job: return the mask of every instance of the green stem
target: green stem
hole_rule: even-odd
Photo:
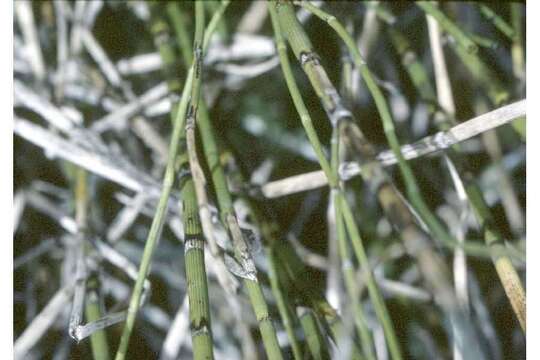
[[[328,352],[325,344],[325,340],[321,334],[319,325],[316,318],[313,313],[310,309],[303,309],[305,310],[304,314],[300,315],[300,321],[303,329],[306,335],[306,339],[310,352],[314,359],[321,360],[326,360],[331,358]]]
[[[99,294],[99,285],[97,277],[89,277],[87,284],[87,293],[85,309],[86,317],[86,322],[92,322],[100,319],[103,315]],[[108,343],[105,330],[104,329],[94,332],[90,337],[90,342],[94,359],[105,360],[110,359]]]
[[[204,238],[202,233],[193,181],[190,175],[186,175],[181,187],[181,193],[183,214],[182,218],[184,226],[186,276],[188,283],[187,289],[189,304],[190,327],[192,338],[194,359],[213,359],[213,348],[207,278],[204,256]],[[166,23],[154,13],[155,19],[153,29],[159,25],[158,30],[153,31],[164,65],[171,64],[177,64],[177,57],[169,42],[157,41],[161,38],[169,39],[169,29]],[[178,92],[175,80],[168,78],[169,72],[164,68],[170,91],[173,95]],[[187,167],[187,156],[185,146],[183,146],[179,167]],[[175,119],[175,113],[171,112],[171,120]],[[184,133],[180,142],[185,143]],[[177,109],[178,104],[174,103],[173,109]],[[168,8],[173,4],[168,4]],[[189,58],[183,60],[189,61]]]
[[[318,157],[319,162],[328,179],[329,185],[341,200],[343,195],[337,182],[337,175],[331,171],[330,165],[322,150],[322,146],[317,136],[311,119],[295,81],[286,52],[286,48],[281,30],[282,26],[288,33],[288,40],[299,57],[305,56],[305,50],[309,48],[309,41],[299,25],[294,13],[288,3],[278,3],[279,12],[273,6],[269,5],[270,12],[272,20],[283,73],[293,101],[309,139]],[[368,291],[378,316],[382,323],[392,356],[396,359],[401,359],[401,354],[398,342],[386,307],[377,286],[374,281],[364,248],[355,222],[346,221],[346,225],[350,233],[357,258],[365,274],[368,285]],[[351,211],[346,201],[339,200],[336,205],[341,207],[345,213]],[[326,81],[327,78],[321,77],[321,73],[313,71],[311,79]],[[320,88],[318,94],[329,94]],[[334,99],[328,98],[328,103],[333,105]],[[341,218],[337,218],[338,224]]]
[[[479,6],[481,14],[489,21],[493,23],[493,25],[507,37],[511,40],[514,40],[516,36],[516,33],[512,27],[500,16],[496,13],[488,6],[480,3]]]
[[[188,73],[176,115],[170,144],[168,157],[163,182],[162,192],[158,203],[143,253],[138,275],[130,302],[125,326],[122,335],[116,356],[116,360],[122,360],[125,358],[130,338],[133,328],[140,303],[144,281],[147,277],[151,262],[152,256],[161,233],[167,210],[168,200],[174,184],[176,169],[176,163],[180,142],[181,136],[185,128],[187,110],[193,85],[196,69],[200,77],[200,62],[197,67],[197,59],[192,64]],[[197,44],[200,52],[202,41],[201,26],[200,23],[197,30],[198,34]],[[208,39],[211,35],[212,31],[216,28],[211,21],[206,31]]]
[[[444,30],[448,32],[456,41],[459,46],[463,49],[469,53],[473,54],[478,51],[478,47],[470,37],[459,27],[441,11],[437,7],[437,5],[427,1],[417,1],[415,4],[419,7],[425,12],[432,16],[437,20]]]
[[[185,253],[187,288],[189,302],[190,320],[190,328],[192,336],[193,350],[194,359],[213,359],[213,346],[210,319],[210,312],[207,279],[204,257],[204,239],[198,214],[198,209],[193,182],[192,178],[188,178],[182,188],[183,208],[183,218],[185,238]]]
[[[203,144],[203,148],[207,162],[212,172],[212,179],[217,194],[219,207],[222,221],[232,236],[235,253],[238,261],[243,264],[242,259],[249,257],[248,261],[252,263],[251,256],[248,251],[243,237],[238,227],[231,197],[223,170],[219,161],[216,142],[212,130],[207,110],[200,96],[202,64],[201,43],[205,49],[210,39],[209,35],[202,40],[197,35],[203,34],[196,28],[195,36],[196,40],[193,47],[195,60],[199,62],[200,66],[199,76],[195,79],[192,90],[192,102],[190,112],[191,126],[197,124],[200,128]],[[243,279],[258,322],[266,352],[270,359],[281,359],[282,355],[280,350],[276,332],[271,319],[266,301],[263,295],[260,283],[256,280]],[[217,10],[207,28],[215,28],[218,23],[217,19],[223,12],[230,1],[223,1],[221,10]],[[196,5],[196,21],[202,17],[203,9],[203,3],[199,1]],[[185,46],[181,49],[185,52],[189,49]],[[178,21],[177,26],[183,26]]]

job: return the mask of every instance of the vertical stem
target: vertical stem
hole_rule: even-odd
[[[193,355],[195,359],[213,359],[213,349],[207,279],[204,256],[204,239],[200,223],[193,181],[190,175],[186,175],[181,187],[183,216],[186,276],[188,280],[187,293],[188,291],[190,325],[193,347]],[[161,32],[153,31],[164,65],[171,64],[177,65],[176,55],[169,42],[159,41],[160,37],[169,39],[169,31],[167,23],[154,14],[156,18],[155,24],[161,24],[162,28],[158,28]],[[176,78],[170,79],[171,72],[165,71],[169,87],[169,91],[173,94],[177,93]],[[186,159],[185,147],[183,147],[181,156],[183,163],[179,164],[179,168],[185,168],[187,164]],[[186,66],[189,66],[189,57],[185,58]],[[171,3],[167,5],[168,9],[171,5],[178,8]],[[171,119],[174,119],[175,115],[173,111]],[[177,109],[176,102],[172,109]],[[185,141],[184,134],[181,142]]]
[[[337,175],[331,171],[330,165],[324,154],[319,140],[312,123],[311,118],[303,101],[293,76],[286,52],[286,48],[281,30],[282,26],[288,34],[288,39],[295,53],[302,58],[310,57],[309,47],[310,43],[298,22],[290,4],[286,3],[277,3],[278,12],[274,6],[268,5],[273,22],[275,35],[283,72],[293,101],[309,139],[318,157],[320,164],[328,179],[329,184],[332,190],[337,192],[337,196],[340,200],[334,205],[341,207],[345,213],[350,213],[350,209],[344,198],[337,181]],[[365,274],[368,285],[368,291],[376,312],[383,326],[390,350],[395,359],[401,359],[401,353],[393,327],[384,302],[374,281],[355,221],[346,221],[346,226],[350,233],[356,255]],[[326,112],[331,116],[341,116],[338,110],[341,105],[341,101],[335,99],[336,91],[324,91],[319,87],[318,93],[333,109]],[[311,74],[310,80],[319,81],[330,84],[328,78],[319,69],[307,74]],[[337,218],[338,222],[342,220]],[[338,124],[337,120],[334,125]]]
[[[228,190],[223,171],[217,162],[216,169],[212,174],[218,197],[218,202],[220,207],[222,220],[231,235],[236,258],[241,265],[253,275],[255,279],[243,279],[257,319],[265,348],[269,359],[283,359],[277,337],[261,287],[256,277],[256,270],[247,245],[238,225],[232,204],[232,199]],[[199,119],[198,115],[202,74],[203,42],[205,48],[209,41],[209,36],[202,39],[204,20],[204,2],[195,2],[196,21],[195,39],[193,49],[193,55],[195,67],[195,78],[193,82],[190,107],[188,113],[188,119],[186,125],[186,131],[188,138],[188,148],[191,173],[200,172],[201,178],[205,176],[199,166],[195,166],[196,158],[195,148],[190,148],[195,144],[194,133],[194,127]],[[203,141],[206,140],[205,155],[213,161],[217,160],[217,153],[214,139],[208,131],[203,134]],[[208,141],[213,140],[208,153]],[[209,27],[215,27],[218,23],[210,23]],[[205,114],[203,122],[209,119]],[[203,194],[198,192],[197,197]]]
[[[141,299],[143,285],[149,271],[152,256],[159,238],[160,238],[163,225],[166,216],[168,200],[174,183],[175,175],[175,162],[178,152],[181,134],[184,128],[185,118],[188,102],[188,97],[193,79],[193,66],[189,72],[185,83],[172,134],[170,143],[166,169],[164,174],[162,191],[147,239],[144,250],[137,278],[130,302],[127,315],[126,322],[121,338],[119,347],[116,356],[116,360],[123,360],[126,355],[130,337],[133,329]]]
[[[85,310],[87,322],[92,322],[102,318],[102,311],[99,293],[99,284],[97,276],[89,278],[87,285],[87,294]],[[108,344],[105,330],[103,329],[93,333],[90,337],[92,352],[94,359],[107,360],[110,358]]]
[[[326,348],[325,344],[325,340],[322,335],[320,331],[319,325],[316,318],[313,313],[310,309],[300,308],[300,309],[304,310],[304,313],[300,315],[300,321],[306,335],[306,339],[310,352],[314,359],[323,360],[330,359],[330,356]]]

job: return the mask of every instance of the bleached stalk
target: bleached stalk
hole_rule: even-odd
[[[44,63],[40,44],[32,9],[32,2],[25,0],[14,2],[15,15],[23,34],[27,53],[29,53],[27,57],[35,77],[40,81],[44,81],[46,69]]]
[[[53,323],[57,317],[65,308],[68,304],[72,294],[73,293],[74,283],[69,283],[58,291],[45,307],[26,328],[22,334],[17,338],[14,344],[14,359],[25,359],[26,355],[31,349],[41,338]]]
[[[177,358],[183,342],[185,342],[189,335],[189,314],[188,310],[189,300],[187,296],[186,296],[175,316],[173,322],[168,331],[164,341],[160,355],[160,360],[172,360]]]
[[[434,152],[443,150],[453,145],[469,139],[491,129],[501,126],[526,115],[526,101],[525,99],[497,109],[464,122],[457,125],[447,131],[442,131],[411,144],[403,145],[401,151],[405,160],[412,160]],[[284,196],[303,191],[315,189],[327,185],[327,180],[323,171],[319,170],[267,183],[260,188],[266,198],[274,198]],[[342,180],[347,180],[360,174],[360,167],[355,163],[350,162],[341,166],[340,173]],[[390,149],[378,154],[377,159],[384,166],[396,164],[397,160]]]

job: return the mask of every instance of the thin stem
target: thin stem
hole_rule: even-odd
[[[228,190],[224,175],[220,173],[216,178],[214,170],[213,175],[216,191],[222,195],[218,197],[222,220],[231,235],[236,259],[251,278],[244,278],[244,282],[257,319],[265,348],[269,359],[283,359],[277,337],[262,290],[256,276],[256,269],[247,245],[241,231],[233,208],[230,194],[225,195]],[[193,49],[193,57],[196,65],[195,78],[192,89],[191,104],[186,125],[186,132],[190,167],[194,178],[198,201],[200,206],[200,198],[206,197],[206,192],[204,188],[204,174],[196,156],[194,129],[198,119],[198,110],[202,80],[202,69],[203,47],[202,32],[197,25],[204,20],[204,10],[202,2],[197,2],[195,6],[196,12],[196,24],[195,39]],[[202,211],[208,209],[199,207],[203,228],[205,230],[205,224]],[[213,28],[217,27],[217,22],[211,22],[208,27]],[[211,151],[210,160],[215,160],[215,151]],[[208,44],[210,37],[204,37],[204,45]],[[206,138],[207,143],[211,136],[207,133]],[[212,150],[216,148],[214,139],[212,146]],[[207,155],[208,149],[204,153]],[[210,215],[208,211],[208,220]]]
[[[478,51],[478,47],[470,37],[441,11],[437,7],[437,5],[431,2],[425,1],[417,1],[416,4],[419,7],[424,11],[432,16],[438,21],[445,31],[447,31],[456,41],[459,46],[463,49],[469,53],[473,54]]]
[[[197,65],[197,61],[194,61],[188,73],[182,94],[175,120],[169,148],[169,153],[163,181],[163,187],[145,246],[137,278],[128,310],[128,314],[116,356],[116,360],[124,360],[129,342],[140,303],[144,281],[147,277],[151,262],[151,259],[161,233],[166,216],[168,200],[174,184],[175,174],[175,163],[177,158],[180,142],[181,135],[184,129],[184,125],[186,121],[186,113],[189,101],[189,95],[192,89],[195,72]]]
[[[87,284],[87,292],[85,312],[86,314],[86,320],[88,323],[96,321],[102,318],[103,314],[99,294],[99,282],[97,276],[89,277]],[[105,330],[103,329],[94,332],[90,337],[92,352],[94,359],[99,359],[108,360],[110,357],[108,344]]]
[[[310,309],[300,308],[304,313],[300,315],[300,321],[306,335],[306,339],[310,352],[314,359],[321,360],[326,360],[331,358],[326,348],[325,344],[325,340],[321,334],[319,325],[316,318],[313,313]]]
[[[194,359],[213,359],[213,348],[207,278],[204,256],[204,239],[198,213],[197,201],[193,181],[185,168],[187,164],[185,149],[183,147],[183,153],[180,158],[184,160],[179,166],[186,175],[181,187],[184,231],[185,261],[189,307],[190,330],[192,338]],[[176,64],[176,54],[167,42],[157,41],[164,37],[168,39],[169,30],[165,21],[156,16],[155,25],[162,25],[154,34],[164,65],[171,64]],[[178,91],[174,81],[175,77],[169,78],[172,74],[164,68],[169,86],[169,91],[174,94]],[[176,102],[172,109],[177,109]],[[172,111],[171,121],[175,115]],[[190,61],[187,57],[184,61]]]
[[[269,5],[270,12],[274,28],[275,36],[283,73],[287,83],[288,88],[304,127],[330,185],[331,189],[337,193],[336,197],[341,199],[344,195],[340,192],[337,180],[337,169],[335,173],[331,171],[330,165],[322,150],[322,146],[315,131],[311,118],[303,101],[299,90],[294,79],[288,58],[286,52],[286,48],[281,29],[282,24],[285,29],[290,22],[285,21],[281,22],[282,16],[278,19],[279,11],[283,11],[287,4],[280,4],[278,13],[273,5]],[[383,326],[390,350],[396,359],[400,359],[401,355],[396,337],[388,312],[377,287],[373,279],[361,240],[354,221],[345,223],[351,234],[356,255],[364,271],[367,275],[368,289],[370,297],[374,305],[377,314]],[[297,45],[301,47],[300,40],[291,40],[291,34],[298,35],[301,39],[300,31],[289,30],[289,40],[294,50],[294,43],[298,41]],[[351,211],[347,203],[341,200],[334,205],[341,207],[346,211]],[[338,224],[341,220],[341,216],[336,218]],[[291,15],[297,21],[293,12]],[[364,332],[365,328],[359,327]]]
[[[485,4],[479,3],[480,12],[488,21],[492,22],[495,27],[511,40],[514,40],[516,37],[516,33],[510,24],[509,24],[500,16],[488,6]]]
[[[319,97],[332,125],[342,122],[341,127],[342,138],[359,159],[363,177],[373,192],[377,193],[379,200],[389,219],[403,239],[407,251],[416,258],[422,274],[435,293],[435,299],[450,315],[453,321],[464,330],[464,341],[476,342],[473,332],[463,313],[459,311],[446,264],[433,247],[430,237],[416,223],[414,215],[391,182],[379,163],[374,160],[375,151],[365,138],[361,131],[353,122],[351,112],[343,106],[341,98],[330,81],[307,36],[299,24],[289,3],[279,3],[277,9],[289,42],[316,92]],[[309,3],[301,2],[302,6],[327,22],[343,39],[352,52],[353,58],[374,98],[382,119],[390,119],[388,108],[374,80],[362,59],[351,38],[335,17],[312,7]],[[389,141],[398,160],[401,155],[397,139],[390,137]],[[355,229],[353,216],[347,211],[343,211],[351,229]],[[389,135],[393,129],[392,121],[384,121],[385,130]],[[412,176],[405,165],[401,167],[407,176]],[[361,247],[355,246],[356,254],[361,256]],[[356,234],[352,233],[353,245]],[[400,163],[404,163],[402,156]]]

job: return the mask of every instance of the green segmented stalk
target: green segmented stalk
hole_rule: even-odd
[[[192,98],[192,110],[191,115],[199,127],[203,143],[203,149],[209,167],[212,171],[212,178],[218,200],[222,222],[232,235],[235,250],[235,254],[239,261],[247,254],[247,246],[241,234],[235,234],[237,222],[232,200],[223,170],[220,163],[216,143],[206,107],[200,96],[200,89],[201,77],[194,84]],[[271,319],[266,301],[263,296],[262,289],[258,281],[244,279],[244,283],[254,310],[267,354],[270,359],[281,359],[282,355],[277,339],[277,335]],[[222,14],[229,1],[223,1],[221,9],[216,9],[214,20],[217,14]],[[181,33],[183,25],[182,19],[177,17],[175,25]],[[186,59],[190,49],[185,43],[182,50]],[[210,37],[206,35],[203,42],[205,49],[209,42]],[[217,22],[211,22],[208,27],[215,27]],[[195,56],[199,56],[197,52],[197,48],[195,43]]]
[[[457,144],[449,148],[446,152],[456,167],[464,183],[468,200],[472,207],[479,223],[483,226],[484,232],[484,240],[489,248],[492,259],[502,284],[523,330],[525,331],[526,326],[525,305],[525,293],[521,284],[518,274],[507,255],[502,235],[498,232],[492,215],[480,189],[476,183],[472,172],[466,158],[462,154],[461,146]],[[408,73],[415,86],[420,93],[425,93],[431,89],[432,90],[430,83],[421,82],[414,80],[420,78],[426,78],[427,74],[423,66],[418,62],[416,66],[412,67],[406,67]],[[449,116],[445,116],[436,124],[440,130],[446,130],[456,124],[455,120]],[[407,54],[399,50],[400,47],[409,48],[408,52],[412,52],[408,45],[408,41],[403,35],[395,43],[402,56]],[[407,55],[409,59],[416,59],[416,56]],[[432,108],[432,113],[436,110]]]
[[[172,190],[174,183],[176,168],[176,163],[180,142],[181,136],[185,129],[186,117],[189,101],[189,96],[191,91],[195,73],[197,63],[194,61],[190,68],[188,73],[175,119],[169,148],[169,152],[163,182],[162,192],[160,197],[145,246],[137,278],[130,302],[125,326],[121,337],[120,344],[115,359],[122,360],[125,358],[130,338],[140,304],[144,280],[145,280],[148,274],[151,262],[151,259],[161,233],[167,210],[168,199]],[[205,38],[210,38],[217,22],[213,19],[222,14],[217,12],[206,30]]]
[[[488,21],[492,22],[495,27],[511,40],[514,40],[516,36],[516,33],[512,27],[500,16],[496,13],[488,6],[480,3],[479,6],[480,12]]]
[[[313,313],[310,309],[302,309],[305,311],[304,314],[300,315],[300,321],[306,335],[306,341],[309,349],[314,359],[319,360],[329,360],[330,356],[325,345],[325,340],[322,335],[316,318]]]
[[[189,307],[190,329],[192,338],[194,359],[213,359],[213,348],[207,278],[204,256],[204,239],[199,219],[197,203],[193,181],[188,171],[185,176],[181,186],[181,193],[183,214],[182,219],[184,226],[185,261]],[[154,12],[153,16],[155,19],[152,29],[164,66],[171,65],[178,66],[176,53],[170,44],[169,29],[167,23]],[[179,89],[176,85],[178,79],[169,79],[171,71],[165,71],[170,93],[178,95]],[[180,169],[188,166],[185,145],[180,156],[183,161],[177,165]],[[178,105],[175,101],[172,108],[177,109]],[[183,133],[181,143],[185,143],[185,137]],[[173,109],[171,121],[176,115]],[[189,66],[187,57],[185,66]]]
[[[272,20],[283,73],[290,93],[303,125],[321,166],[327,177],[331,189],[336,192],[336,199],[344,197],[339,188],[337,173],[332,172],[329,162],[325,156],[311,119],[294,78],[286,52],[286,47],[281,30],[282,24],[289,28],[289,40],[293,49],[301,58],[304,54],[305,43],[309,41],[299,26],[286,26],[292,22],[297,21],[294,13],[284,13],[289,16],[284,18],[280,15],[278,22],[278,14],[273,6],[269,4],[269,8]],[[368,291],[376,312],[382,324],[390,350],[394,358],[401,359],[401,354],[396,336],[386,307],[377,286],[374,281],[364,248],[355,222],[347,222],[347,227],[351,233],[351,238],[356,255],[365,274],[368,285]],[[340,200],[334,205],[342,208],[346,211],[350,211],[348,204]],[[283,11],[288,4],[278,4],[279,10]],[[317,92],[323,96],[328,93],[319,88]],[[363,338],[365,339],[365,328],[361,326],[359,330],[364,333]],[[327,100],[329,104],[333,104],[334,99],[330,97]],[[318,74],[312,74],[313,78],[320,79]],[[338,217],[335,221],[340,222],[342,218]],[[361,311],[360,306],[355,309]],[[370,351],[365,348],[366,353]]]
[[[193,79],[193,67],[191,67],[187,77],[182,96],[175,120],[164,177],[162,191],[147,239],[144,250],[136,282],[131,298],[125,325],[116,356],[116,360],[122,360],[125,358],[131,333],[133,328],[140,303],[144,281],[148,274],[151,262],[151,259],[161,233],[167,210],[168,200],[174,183],[175,175],[175,161],[177,157],[180,142],[181,134],[184,128],[186,109],[187,111],[189,90]]]
[[[463,31],[451,20],[441,11],[437,7],[437,5],[427,1],[416,1],[415,4],[438,21],[442,28],[450,34],[456,41],[459,46],[467,52],[473,54],[478,51],[478,47],[470,37]]]
[[[204,257],[204,240],[198,214],[198,210],[193,183],[193,179],[188,178],[182,188],[183,202],[183,218],[185,237],[185,257],[186,267],[187,289],[189,302],[190,322],[190,327],[192,338],[194,359],[213,359],[213,346],[210,319],[210,313],[207,280]]]

